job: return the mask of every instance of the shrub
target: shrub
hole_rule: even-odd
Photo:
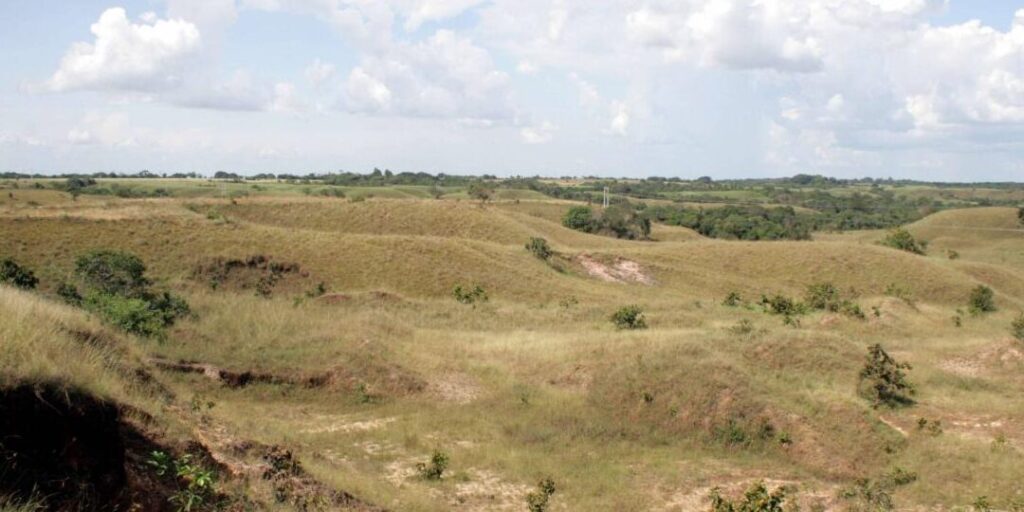
[[[563,218],[562,223],[565,227],[579,231],[590,232],[594,230],[596,224],[593,218],[593,212],[591,208],[584,206],[574,206],[567,211]]]
[[[1024,313],[1021,313],[1011,324],[1011,333],[1015,339],[1019,341],[1024,342]]]
[[[76,273],[86,286],[84,298],[73,285],[64,282],[57,293],[69,303],[80,303],[86,308],[98,314],[107,321],[131,333],[148,337],[162,335],[163,329],[173,324],[175,320],[191,313],[188,304],[181,298],[167,292],[153,293],[149,287],[151,283],[145,276],[145,265],[138,257],[129,253],[102,250],[92,252],[78,258],[76,262]]]
[[[833,312],[839,311],[842,304],[839,291],[832,283],[817,283],[809,286],[806,295],[805,302],[809,308],[820,310],[825,310]]]
[[[538,237],[531,237],[529,242],[526,244],[525,248],[533,254],[536,258],[547,261],[552,256],[553,252],[547,242],[546,239]]]
[[[917,241],[907,230],[898,228],[891,231],[880,243],[886,246],[920,255],[924,255],[928,244],[922,241]]]
[[[206,503],[216,497],[216,481],[214,472],[194,461],[192,455],[187,454],[178,459],[174,459],[163,451],[153,451],[146,463],[153,469],[157,476],[174,478],[175,485],[177,490],[170,496],[169,501],[176,504],[176,510],[180,512],[186,512],[200,509]]]
[[[978,285],[971,292],[968,302],[968,309],[971,314],[974,315],[995,311],[996,309],[994,301],[994,293],[992,289],[984,285]]]
[[[95,289],[107,294],[114,294],[129,297],[138,297],[144,294],[151,282],[143,276],[146,268],[141,259],[132,254],[124,252],[107,250],[96,250],[78,258],[76,262],[76,273],[86,284],[90,288]]]
[[[494,194],[494,190],[484,182],[480,181],[477,181],[470,184],[467,191],[469,196],[474,199],[478,200],[482,203],[485,203],[491,199]]]
[[[643,329],[647,327],[644,315],[642,310],[639,306],[633,305],[629,305],[621,308],[611,315],[610,319],[618,329]]]
[[[723,301],[722,305],[729,307],[737,307],[742,303],[742,299],[739,293],[735,291],[730,291],[726,298]]]
[[[1021,224],[1024,224],[1024,206],[1018,208],[1017,216]]]
[[[799,315],[806,312],[806,307],[790,298],[777,293],[773,297],[762,296],[761,303],[767,313],[788,316]]]
[[[526,501],[530,512],[546,512],[548,508],[550,497],[555,493],[556,489],[554,481],[550,478],[544,478],[537,483],[537,490],[529,492],[526,496]]]
[[[151,308],[149,303],[141,299],[136,299],[93,291],[87,294],[83,302],[86,308],[100,315],[109,323],[130,333],[147,337],[159,335],[166,324],[163,316],[160,311]]]
[[[13,260],[9,258],[5,258],[0,263],[0,283],[9,284],[18,288],[27,290],[34,289],[38,283],[38,279],[31,270],[21,266]]]
[[[711,506],[711,512],[783,512],[786,493],[782,486],[770,493],[763,482],[758,482],[746,491],[743,497],[733,502],[721,496],[720,488],[716,487],[710,493]]]
[[[476,285],[471,289],[465,288],[461,285],[456,285],[453,290],[453,296],[460,304],[474,304],[478,302],[485,302],[489,300],[488,296],[484,290],[480,285]]]
[[[83,298],[75,286],[67,282],[61,282],[56,291],[57,295],[67,304],[78,307],[82,305]]]
[[[449,463],[449,459],[448,455],[441,451],[435,449],[428,463],[417,463],[416,468],[418,474],[425,479],[435,481],[441,479]]]
[[[910,370],[911,366],[907,363],[896,362],[879,344],[869,347],[865,366],[860,373],[860,394],[870,400],[876,408],[881,405],[892,407],[914,404],[912,396],[915,392],[914,386],[907,380],[904,370]]]
[[[854,485],[839,492],[839,498],[856,502],[859,506],[852,509],[876,512],[890,511],[895,510],[895,504],[891,494],[897,487],[911,483],[917,479],[917,475],[897,467],[877,479],[862,478],[857,480]]]

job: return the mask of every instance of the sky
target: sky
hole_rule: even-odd
[[[845,178],[886,177],[944,181],[1024,181],[1024,1],[986,0],[125,0],[0,0],[0,171],[57,173],[109,171],[286,173],[388,170],[455,174],[643,176],[740,178],[819,174]]]

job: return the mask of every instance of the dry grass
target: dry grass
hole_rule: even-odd
[[[555,510],[676,510],[704,506],[704,493],[716,484],[732,488],[759,479],[798,483],[803,501],[835,504],[835,489],[899,466],[918,473],[918,480],[895,493],[900,506],[947,510],[985,494],[1002,508],[1019,495],[1024,465],[1024,348],[1011,341],[1006,328],[1024,301],[1024,262],[998,256],[1012,249],[1024,253],[1024,241],[998,231],[943,240],[961,252],[960,260],[916,256],[877,246],[873,234],[832,235],[830,241],[745,243],[707,240],[658,226],[654,242],[626,242],[571,232],[557,223],[568,203],[525,200],[488,205],[452,200],[373,199],[362,202],[296,197],[247,197],[234,206],[223,200],[112,201],[121,217],[19,215],[0,221],[0,251],[36,268],[46,290],[69,271],[74,256],[95,246],[129,249],[142,255],[158,278],[188,298],[197,316],[176,326],[162,346],[119,337],[121,351],[89,353],[62,335],[61,321],[103,330],[95,321],[26,293],[0,289],[0,326],[3,373],[7,378],[66,379],[116,398],[128,394],[104,361],[150,355],[299,377],[330,375],[323,385],[257,384],[233,390],[198,375],[161,374],[180,394],[214,402],[208,416],[247,438],[293,447],[316,477],[396,511],[523,509],[522,493],[548,474],[556,480]],[[264,254],[300,263],[312,282],[325,281],[332,294],[319,300],[282,292],[268,299],[237,291],[213,290],[189,276],[201,257]],[[719,304],[730,290],[750,301],[777,291],[800,298],[809,283],[831,281],[862,306],[866,320],[819,313],[803,316],[797,329],[753,307],[728,308]],[[874,410],[854,392],[867,346],[876,342],[912,366],[918,404],[902,411]],[[528,236],[545,236],[560,254],[629,259],[653,277],[653,285],[602,282],[573,266],[561,274],[522,249]],[[929,237],[939,223],[1003,226],[1007,209],[982,209],[927,218],[910,228]],[[996,288],[999,312],[954,324],[951,318],[979,282]],[[451,455],[450,473],[438,484],[419,480],[412,469],[438,448]],[[643,306],[650,327],[642,332],[615,331],[607,316],[621,305]],[[450,295],[452,285],[481,283],[492,299],[475,307],[458,304]],[[918,417],[941,421],[945,430],[938,437],[916,429]],[[750,443],[727,443],[730,422],[754,438]],[[893,282],[910,291],[910,302],[884,295]],[[773,425],[774,436],[755,438],[762,419]],[[753,324],[748,332],[732,329],[743,319]]]

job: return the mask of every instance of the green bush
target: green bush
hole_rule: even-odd
[[[176,320],[189,314],[191,309],[183,299],[165,291],[157,293],[150,290],[151,281],[145,277],[145,265],[137,256],[123,252],[102,250],[90,252],[76,260],[76,274],[85,285],[86,291],[83,297],[74,285],[63,282],[57,293],[66,301],[73,304],[79,303],[85,308],[98,314],[108,322],[131,333],[148,337],[161,337],[164,328],[173,324]]]
[[[141,259],[134,255],[126,252],[107,250],[97,250],[77,258],[75,272],[85,283],[88,287],[105,293],[129,297],[142,297],[151,283],[144,275],[146,268]]]
[[[193,455],[187,454],[178,459],[174,459],[165,452],[153,451],[146,463],[160,477],[173,478],[176,490],[170,497],[169,501],[175,504],[177,512],[188,512],[202,509],[204,504],[212,502],[217,494],[215,473],[194,460]]]
[[[730,291],[726,298],[723,301],[723,306],[732,307],[736,307],[742,304],[742,299],[739,293],[735,291]]]
[[[416,468],[418,474],[424,479],[433,481],[440,480],[448,466],[449,462],[449,456],[441,451],[435,449],[428,463],[417,463]]]
[[[647,327],[645,318],[642,310],[639,306],[633,305],[629,305],[621,308],[611,315],[610,319],[618,329],[643,329]]]
[[[122,296],[94,291],[86,294],[83,303],[85,308],[96,313],[109,323],[130,333],[147,337],[156,336],[161,333],[166,324],[163,315],[159,310],[153,309],[147,301],[140,299],[127,298]]]
[[[972,315],[976,315],[996,310],[994,299],[994,293],[992,289],[984,285],[977,285],[971,292],[968,302],[968,310]]]
[[[563,218],[562,223],[564,226],[577,231],[590,232],[596,227],[596,223],[593,217],[593,212],[591,208],[584,206],[574,206],[567,211]]]
[[[479,285],[475,285],[472,289],[463,287],[462,285],[456,285],[453,290],[453,296],[460,304],[474,304],[478,302],[485,302],[489,300],[487,295],[483,288]]]
[[[82,305],[83,299],[77,288],[74,285],[67,282],[61,282],[56,291],[57,295],[66,303],[73,306],[79,307]]]
[[[1021,313],[1011,324],[1011,333],[1015,339],[1019,341],[1024,342],[1024,313]]]
[[[806,295],[805,302],[810,309],[825,310],[833,312],[839,311],[842,304],[839,291],[832,283],[817,283],[809,286]]]
[[[525,248],[533,254],[536,258],[547,261],[553,254],[553,252],[547,242],[546,239],[538,237],[531,237]]]
[[[784,512],[784,504],[786,497],[786,491],[781,487],[770,493],[763,482],[758,482],[746,491],[743,497],[733,502],[721,496],[721,490],[717,487],[712,490],[710,496],[711,503],[710,512]]]
[[[868,348],[868,354],[864,368],[860,371],[860,394],[872,402],[875,407],[883,405],[891,407],[895,407],[914,404],[912,396],[915,392],[914,386],[908,381],[904,370],[911,370],[909,363],[895,361],[878,343]]]
[[[1018,208],[1017,216],[1021,224],[1024,224],[1024,206]]]
[[[38,279],[31,270],[21,266],[13,260],[9,258],[5,258],[0,263],[0,283],[8,284],[18,288],[27,290],[34,289],[38,283]]]
[[[791,316],[804,314],[806,311],[806,306],[790,298],[780,294],[769,297],[762,295],[761,303],[766,312],[778,315]]]
[[[880,243],[886,246],[920,255],[924,255],[927,247],[927,242],[921,241],[917,241],[907,230],[900,228],[896,228],[890,232]]]
[[[537,490],[529,492],[526,496],[526,500],[529,512],[547,512],[550,498],[555,492],[556,488],[554,481],[550,478],[545,478],[537,483]]]

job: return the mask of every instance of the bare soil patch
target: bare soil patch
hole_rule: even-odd
[[[582,267],[587,274],[602,281],[620,283],[636,283],[648,285],[654,285],[653,279],[637,262],[616,256],[608,261],[601,261],[605,258],[598,258],[592,255],[583,253],[575,257],[573,261]]]

